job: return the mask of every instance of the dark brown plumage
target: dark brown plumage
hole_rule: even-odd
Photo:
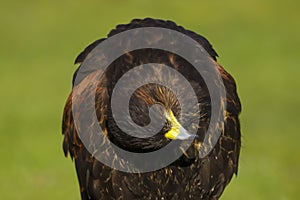
[[[95,72],[88,74],[76,86],[74,82],[78,70],[74,73],[73,84],[73,89],[68,99],[64,110],[62,131],[64,135],[63,147],[65,155],[69,155],[74,159],[80,187],[82,200],[112,199],[218,199],[234,174],[238,172],[238,161],[240,149],[240,128],[238,116],[241,110],[240,102],[237,94],[234,80],[216,61],[217,54],[205,38],[174,23],[170,21],[156,20],[147,18],[142,20],[137,19],[126,25],[119,25],[107,35],[109,37],[126,30],[142,27],[162,27],[178,31],[191,37],[195,40],[208,52],[215,67],[220,72],[226,91],[226,101],[227,105],[223,123],[221,136],[211,152],[205,157],[201,159],[197,157],[198,151],[197,144],[201,144],[210,121],[211,111],[211,103],[207,87],[203,79],[186,60],[170,52],[154,49],[146,49],[127,52],[111,64],[99,81],[90,83],[88,80],[93,76]],[[149,152],[158,150],[170,142],[163,135],[169,128],[167,123],[160,133],[148,138],[139,138],[130,136],[119,129],[112,116],[110,106],[111,93],[116,83],[124,73],[136,66],[145,63],[162,63],[175,69],[184,75],[191,84],[198,98],[200,117],[197,133],[198,137],[180,158],[168,166],[156,171],[144,173],[127,173],[115,170],[99,162],[89,153],[80,140],[75,127],[72,112],[72,95],[76,95],[80,99],[90,98],[89,84],[97,84],[96,97],[96,112],[99,124],[106,134],[105,138],[111,141],[118,146],[128,151],[135,152]],[[130,102],[130,113],[134,122],[142,126],[149,123],[149,107],[159,101],[166,109],[170,109],[178,118],[180,107],[175,95],[167,88],[153,84],[148,84],[138,89],[133,95]],[[88,46],[76,59],[75,63],[82,63],[93,48],[106,39],[100,39]],[[190,97],[185,95],[184,88],[178,88],[183,98],[188,102]],[[193,126],[194,121],[184,120],[184,127]],[[99,152],[94,152],[104,156],[105,152]],[[80,94],[73,91],[82,90]],[[159,77],[159,70],[155,72]],[[89,137],[92,139],[96,134]]]

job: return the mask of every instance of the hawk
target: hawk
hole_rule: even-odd
[[[74,74],[72,91],[68,98],[64,109],[62,126],[63,140],[63,149],[65,156],[69,155],[74,160],[78,178],[82,200],[119,199],[215,199],[219,198],[232,178],[238,171],[238,164],[241,142],[239,115],[241,111],[241,105],[236,89],[236,84],[233,78],[217,61],[217,54],[207,39],[170,21],[146,18],[133,20],[128,24],[122,24],[111,30],[107,37],[96,41],[91,44],[76,58],[75,63],[80,65]],[[212,110],[212,103],[208,88],[203,78],[188,61],[172,52],[158,49],[148,48],[126,52],[111,63],[100,78],[96,81],[92,81],[98,70],[88,72],[77,81],[79,71],[83,63],[97,46],[109,38],[126,31],[144,27],[156,27],[168,29],[179,32],[193,39],[206,50],[208,59],[213,63],[212,67],[219,73],[225,88],[226,98],[220,100],[227,105],[218,124],[214,131],[220,130],[220,136],[208,154],[204,157],[198,156],[211,120]],[[151,83],[142,86],[135,90],[130,98],[129,105],[130,116],[135,123],[141,126],[146,126],[150,121],[150,107],[156,104],[162,105],[153,110],[155,118],[164,120],[163,126],[157,134],[147,137],[136,137],[127,133],[119,128],[112,113],[111,104],[112,93],[119,79],[126,73],[135,67],[147,63],[158,63],[163,64],[181,73],[191,84],[197,98],[197,109],[185,115],[180,117],[180,106],[178,98],[182,99],[186,102],[191,102],[190,96],[185,94],[185,89],[177,79],[170,77],[169,81],[176,83],[179,97],[165,86]],[[77,97],[76,106],[95,109],[97,118],[89,124],[98,124],[103,131],[103,140],[100,146],[109,142],[126,151],[136,153],[145,153],[157,151],[172,142],[181,147],[188,141],[188,147],[179,149],[182,154],[173,162],[154,171],[131,173],[108,166],[96,159],[96,155],[101,157],[110,156],[108,151],[97,151],[97,146],[92,147],[93,153],[84,144],[79,133],[80,125],[75,125],[76,116],[73,109],[73,97]],[[95,105],[84,105],[85,100],[92,97],[92,87],[96,88],[94,97]],[[160,68],[153,66],[148,68],[158,77],[163,73]],[[89,138],[93,143],[98,133],[91,129]],[[200,116],[197,122],[192,121],[190,116],[197,112]],[[165,38],[153,36],[154,39],[148,42],[163,42]],[[190,133],[189,129],[192,125],[197,127],[195,134]],[[154,77],[144,74],[142,78],[147,81]],[[132,85],[129,84],[125,86],[131,89]],[[116,162],[120,162],[123,160],[118,158]],[[149,161],[154,163],[159,161],[155,160]],[[99,60],[106,59],[99,56]],[[132,44],[129,38],[128,45]]]

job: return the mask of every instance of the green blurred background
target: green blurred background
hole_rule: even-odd
[[[91,42],[106,35],[118,23],[127,23],[133,18],[153,17],[172,20],[207,37],[220,56],[218,61],[235,77],[243,107],[241,118],[243,141],[238,177],[234,178],[221,199],[297,199],[300,193],[300,158],[299,153],[300,95],[299,91],[300,81],[300,68],[298,59],[300,54],[300,11],[300,1],[287,0],[283,1],[263,0],[241,1],[237,0],[219,1],[199,1],[120,0],[102,1],[88,0],[42,1],[1,0],[0,15],[1,30],[0,35],[1,40],[0,107],[0,162],[0,199],[62,199],[79,200],[79,191],[73,163],[64,157],[62,150],[61,120],[64,104],[71,87],[71,80],[75,67],[73,62],[78,53]]]

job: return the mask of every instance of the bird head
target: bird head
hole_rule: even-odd
[[[177,148],[183,153],[184,166],[190,158],[194,159],[198,155],[198,151],[200,146],[200,137],[193,131],[191,131],[196,124],[188,120],[180,120],[180,106],[177,98],[169,89],[163,86],[154,84],[148,84],[141,87],[131,96],[129,107],[130,117],[133,122],[142,127],[147,127],[150,123],[158,124],[162,124],[158,132],[152,132],[151,126],[149,129],[148,135],[143,132],[135,131],[126,120],[124,123],[128,125],[127,131],[120,129],[113,119],[113,115],[111,113],[108,117],[110,116],[108,125],[109,131],[109,137],[112,142],[123,149],[128,151],[142,153],[155,151],[160,149],[172,142],[176,143]],[[189,115],[184,117],[192,119]]]
[[[140,153],[156,151],[171,143],[178,144],[176,148],[181,150],[186,158],[196,158],[199,154],[199,150],[209,123],[210,107],[210,97],[206,86],[202,78],[191,64],[180,57],[171,53],[158,50],[144,49],[127,53],[114,61],[109,67],[105,73],[106,79],[110,81],[106,85],[109,98],[105,114],[107,131],[109,140],[119,147],[127,151]],[[154,65],[149,65],[141,70],[135,70],[144,63],[158,63],[163,64],[173,69],[179,73],[176,74],[183,74],[192,88],[194,93],[189,92],[179,77]],[[122,89],[118,90],[120,97],[126,96],[130,94],[129,104],[127,106],[127,101],[120,100],[116,105],[112,106],[113,95],[117,87],[116,86],[124,76],[129,78],[127,83],[122,85]],[[116,122],[112,109],[117,110],[117,114],[123,117],[121,121]],[[168,82],[164,85],[157,84],[154,80],[162,78]],[[150,124],[161,124],[160,129],[152,130]],[[148,128],[146,132],[132,126],[133,123],[141,127]],[[136,89],[136,83],[140,82],[146,83]],[[129,114],[122,111],[124,107],[128,108]],[[129,74],[131,70],[135,72],[134,76]],[[118,125],[125,125],[125,130]],[[188,112],[183,111],[188,109]]]

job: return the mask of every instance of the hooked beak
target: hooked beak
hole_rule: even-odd
[[[185,128],[180,125],[179,127],[172,127],[171,130],[168,131],[165,135],[166,138],[173,140],[194,140],[197,136],[196,134],[192,134],[188,132]]]
[[[171,128],[165,135],[166,138],[173,140],[177,139],[178,140],[193,140],[197,137],[199,137],[195,134],[192,134],[187,131],[178,121],[174,115],[172,111],[173,110],[168,110],[170,111],[166,113],[166,118],[168,119],[171,124]]]

